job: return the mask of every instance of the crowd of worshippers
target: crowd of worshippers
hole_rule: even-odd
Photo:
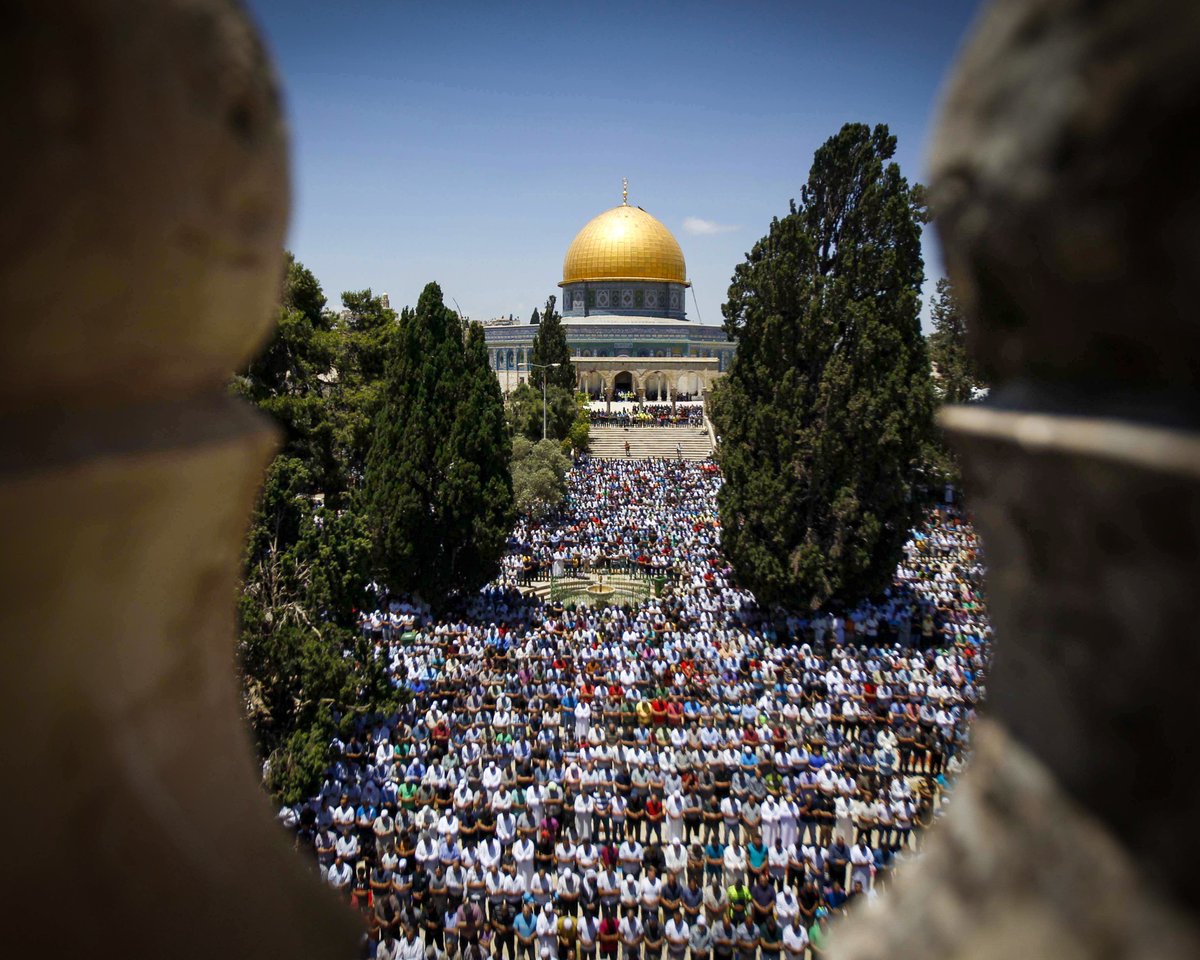
[[[683,425],[702,426],[704,422],[703,405],[679,403],[674,404],[664,403],[643,403],[632,409],[610,411],[594,408],[590,411],[590,423],[595,426],[641,427]]]
[[[720,484],[719,470],[713,462],[687,463],[673,458],[618,461],[584,459],[572,468],[562,512],[545,519],[522,518],[516,525],[503,563],[504,583],[524,584],[551,575],[607,571],[666,578],[689,589],[718,589],[718,596],[694,595],[684,600],[701,608],[710,623],[717,602],[747,610],[755,606],[752,595],[734,588],[719,548],[719,527],[714,500]]]
[[[936,507],[908,545],[890,591],[851,610],[792,616],[761,609],[735,584],[720,551],[715,501],[720,475],[703,463],[583,460],[572,472],[565,507],[552,522],[518,525],[512,549],[540,554],[564,539],[605,552],[665,551],[684,573],[663,597],[632,607],[562,609],[497,583],[455,614],[435,620],[421,605],[394,602],[364,621],[363,632],[408,699],[392,716],[360,716],[332,746],[324,782],[312,800],[279,812],[301,848],[313,854],[326,881],[366,916],[364,955],[379,960],[501,957],[522,960],[808,960],[826,951],[828,923],[861,898],[873,898],[945,803],[969,745],[969,725],[983,688],[990,641],[975,534],[957,508]]]

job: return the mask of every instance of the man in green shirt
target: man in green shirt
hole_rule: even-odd
[[[415,810],[416,800],[418,785],[413,782],[405,782],[400,785],[398,789],[398,798],[402,807],[406,810],[411,812]]]
[[[824,955],[827,937],[827,916],[825,912],[819,911],[816,921],[809,930],[809,946],[814,960]]]
[[[727,889],[727,897],[730,907],[730,914],[734,923],[740,925],[748,913],[751,900],[751,893],[748,886],[743,882],[731,884]]]

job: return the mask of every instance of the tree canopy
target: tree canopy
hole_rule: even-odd
[[[860,598],[885,585],[921,506],[913,488],[920,482],[921,456],[931,431],[932,397],[928,360],[918,318],[923,268],[919,240],[924,201],[892,161],[896,143],[886,127],[848,124],[816,151],[808,180],[785,216],[773,220],[767,233],[736,268],[723,311],[727,333],[739,343],[728,377],[719,385],[712,413],[722,439],[721,460],[725,481],[719,496],[724,546],[740,578],[764,602],[794,606]]]
[[[314,275],[289,254],[275,332],[264,350],[233,380],[233,389],[276,419],[284,430],[284,447],[270,466],[245,544],[245,575],[239,600],[239,652],[243,667],[245,706],[261,754],[268,759],[267,786],[289,803],[310,791],[324,764],[326,746],[338,725],[332,704],[356,703],[361,710],[393,705],[395,698],[378,661],[369,655],[355,626],[356,613],[369,601],[366,590],[371,574],[371,544],[359,502],[359,482],[368,439],[358,425],[368,420],[394,317],[370,291],[342,296],[358,312],[346,321],[326,308],[326,298]]]
[[[534,442],[541,440],[543,435],[542,389],[523,382],[509,393],[506,407],[508,421],[512,434],[523,436]],[[560,387],[547,385],[546,390],[546,436],[551,439],[564,440],[569,438],[574,425],[581,415],[575,392]]]
[[[482,329],[468,334],[457,315],[444,305],[440,288],[433,282],[423,290],[415,310],[400,323],[383,383],[383,393],[366,470],[366,511],[374,542],[376,562],[391,590],[414,593],[437,608],[468,590],[478,589],[498,571],[501,551],[513,518],[511,478],[508,473],[508,440],[499,388],[488,366]]]
[[[556,297],[550,296],[547,301],[535,334],[533,338],[531,368],[528,381],[540,389],[544,377],[550,386],[574,392],[578,381],[574,366],[571,362],[569,348],[561,316],[556,309]],[[549,367],[551,363],[559,366]]]
[[[561,506],[566,490],[566,474],[570,466],[570,460],[563,452],[560,444],[552,440],[539,441],[535,444],[525,437],[518,435],[512,440],[512,479],[516,508],[524,514],[540,519]]]
[[[404,443],[428,440],[429,458],[416,462],[448,470],[450,476],[434,486],[439,498],[435,519],[441,547],[430,566],[454,571],[454,584],[389,580],[393,587],[432,594],[485,582],[495,572],[512,517],[508,433],[497,380],[489,368],[481,326],[464,331],[459,319],[444,308],[436,284],[422,296],[422,323],[440,329],[443,339],[431,346],[438,376],[408,384],[420,392],[413,409],[425,409],[423,431],[416,417],[389,418],[383,411],[387,399],[393,411],[404,407],[401,385],[388,377],[397,371],[396,350],[422,329],[412,309],[398,315],[369,289],[342,293],[344,312],[331,312],[316,277],[289,254],[275,332],[262,353],[234,378],[232,388],[278,420],[285,432],[283,449],[270,466],[246,542],[244,579],[239,604],[245,706],[260,752],[267,760],[267,786],[287,803],[311,794],[327,761],[327,744],[351,711],[393,710],[399,697],[357,627],[357,614],[379,602],[368,586],[378,571],[380,528],[363,484],[369,461],[384,477],[395,467],[395,450],[390,428],[403,423],[414,433]],[[421,408],[431,391],[446,404],[438,409]],[[386,439],[377,457],[369,456],[377,433]]]
[[[933,330],[928,339],[930,358],[936,369],[936,383],[943,402],[953,404],[970,403],[986,385],[977,365],[967,350],[965,317],[949,279],[943,278],[937,282],[936,296],[931,305],[931,315]]]

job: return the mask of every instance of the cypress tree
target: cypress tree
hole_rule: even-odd
[[[721,459],[725,482],[719,496],[724,546],[740,578],[764,602],[792,606],[856,600],[886,585],[921,504],[914,492],[922,450],[930,435],[933,402],[928,360],[918,318],[923,265],[920,253],[921,198],[892,161],[896,142],[885,126],[848,125],[818,149],[801,197],[736,268],[723,311],[727,331],[739,346],[713,409],[722,438]]]
[[[337,376],[325,387],[333,400],[332,441],[334,453],[346,476],[345,488],[352,489],[360,485],[374,431],[374,422],[380,406],[387,362],[398,324],[399,317],[381,297],[366,289],[357,291],[345,291],[340,295],[345,309],[338,321],[339,346],[334,362]]]
[[[535,366],[530,371],[530,382],[540,390],[543,378],[547,378],[549,386],[574,391],[578,381],[574,367],[570,360],[570,352],[561,316],[556,309],[556,297],[550,296],[546,303],[538,329],[533,338],[532,363],[543,365],[558,363],[557,367],[542,369]]]
[[[967,350],[967,335],[965,318],[950,281],[943,277],[937,282],[936,297],[931,306],[932,332],[928,339],[931,360],[937,369],[937,385],[943,401],[950,404],[968,403],[974,399],[977,390],[986,386],[977,365]]]
[[[458,592],[477,590],[499,573],[501,557],[515,518],[513,488],[510,472],[510,439],[499,382],[490,367],[483,326],[472,322],[468,328],[464,354],[463,393],[450,439],[455,457],[449,492],[451,506],[461,519],[462,538],[450,545],[450,565]]]
[[[415,311],[402,317],[386,372],[382,402],[366,467],[365,498],[377,565],[391,589],[415,593],[438,608],[455,595],[480,587],[496,568],[504,541],[495,534],[497,524],[507,532],[511,508],[511,482],[507,473],[507,445],[499,387],[483,383],[487,360],[480,333],[466,350],[461,320],[444,305],[440,286],[431,282],[422,293]]]

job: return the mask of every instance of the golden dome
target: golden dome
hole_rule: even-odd
[[[564,260],[562,285],[585,280],[644,280],[687,284],[685,262],[680,246],[671,233],[661,222],[640,208],[623,203],[595,217],[581,229],[569,247]]]

